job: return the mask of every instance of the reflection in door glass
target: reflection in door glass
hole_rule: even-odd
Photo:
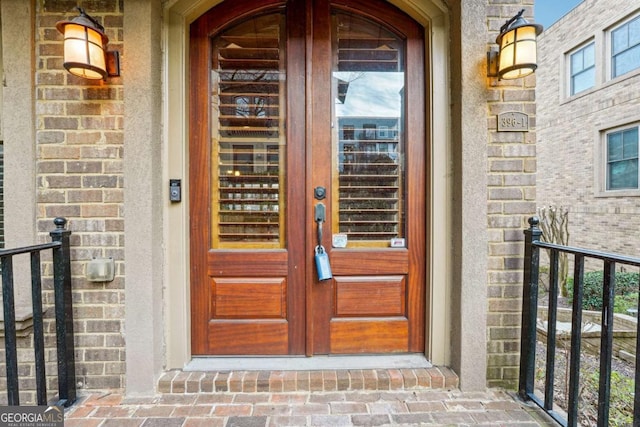
[[[346,13],[335,13],[333,36],[334,56],[333,87],[334,95],[333,122],[338,124],[334,129],[334,169],[339,186],[334,192],[334,233],[346,234],[349,247],[359,246],[370,247],[389,246],[392,239],[404,239],[404,95],[404,42],[397,36],[379,24]]]
[[[282,41],[284,18],[282,14],[278,13],[251,19],[227,30],[213,40],[212,89],[212,197],[212,248],[278,248],[284,246],[284,180],[285,138],[284,125],[285,113],[283,107],[285,82],[284,45]]]

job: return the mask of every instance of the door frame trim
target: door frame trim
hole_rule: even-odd
[[[427,0],[418,6],[411,1],[393,0],[392,2],[430,30],[426,32],[425,46],[427,53],[425,68],[431,80],[427,82],[427,110],[430,114],[425,120],[432,125],[427,130],[427,139],[431,141],[429,160],[431,175],[427,180],[429,199],[427,213],[427,235],[431,234],[427,251],[427,298],[430,303],[427,307],[427,336],[431,339],[426,344],[426,355],[434,364],[447,365],[451,363],[450,347],[451,295],[452,284],[451,259],[446,255],[451,253],[452,179],[447,172],[451,162],[449,101],[449,24],[446,8],[437,0]],[[163,35],[165,65],[163,87],[165,103],[163,107],[165,180],[176,177],[183,179],[184,194],[188,194],[188,124],[187,113],[188,25],[202,13],[220,2],[220,0],[175,0],[165,7]],[[172,242],[165,247],[165,305],[166,369],[181,368],[191,361],[189,267],[189,204],[186,198],[182,203],[168,206],[165,211],[165,242]],[[435,269],[428,267],[434,265],[447,267]]]

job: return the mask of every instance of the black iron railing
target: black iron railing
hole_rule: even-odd
[[[47,402],[47,386],[45,364],[45,354],[41,267],[40,254],[47,250],[52,250],[57,357],[58,395],[55,405],[70,406],[76,399],[75,358],[71,282],[70,254],[69,239],[71,232],[65,229],[66,219],[57,217],[54,221],[56,229],[50,232],[52,242],[38,245],[13,249],[0,250],[0,261],[1,265],[5,336],[7,395],[9,405],[15,406],[20,405],[14,288],[13,265],[13,256],[30,253],[31,261],[31,277],[33,321],[33,341],[37,405],[45,405],[52,402]]]
[[[614,294],[616,275],[616,266],[627,266],[640,267],[640,258],[636,258],[565,246],[542,242],[538,217],[529,218],[530,229],[525,230],[525,251],[524,268],[519,395],[526,400],[531,400],[543,409],[562,426],[578,426],[580,387],[581,340],[585,259],[599,260],[603,263],[604,273],[602,294],[603,302],[601,317],[600,359],[597,412],[597,426],[608,426],[611,389],[611,372],[613,352],[613,328]],[[558,304],[558,266],[560,253],[573,254],[574,276],[570,348],[568,391],[566,414],[554,409],[554,387],[556,340],[557,336],[556,319]],[[535,385],[538,294],[540,267],[540,249],[549,250],[549,293],[546,350],[546,361],[543,400],[533,393]],[[640,371],[636,362],[635,371],[635,399],[633,413],[633,426],[640,425],[640,376]],[[640,353],[640,340],[636,340],[636,361]],[[637,333],[640,337],[640,328]]]

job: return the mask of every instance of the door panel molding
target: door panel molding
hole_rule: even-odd
[[[331,266],[334,274],[339,275],[353,274],[354,275],[364,275],[405,274],[409,274],[409,258],[410,252],[406,249],[393,249],[379,250],[355,249],[351,250],[333,249],[331,252]],[[354,258],[359,261],[354,263]]]
[[[359,276],[335,277],[335,293],[334,297],[335,305],[334,311],[336,318],[353,316],[358,317],[378,316],[379,317],[406,316],[406,295],[405,276]]]
[[[207,339],[211,342],[220,343],[226,344],[215,349],[217,355],[285,355],[289,354],[288,342],[281,337],[287,337],[288,327],[288,322],[285,320],[254,320],[250,321],[227,321],[223,322],[217,321],[211,321],[209,326]],[[240,340],[237,338],[243,336],[253,336],[260,337],[260,340],[253,341],[247,340]]]
[[[251,318],[260,319],[286,319],[287,314],[286,293],[286,278],[228,278],[220,278],[212,277],[213,294],[213,306],[211,311],[217,319]]]
[[[342,354],[375,353],[408,352],[410,349],[406,338],[409,332],[409,323],[405,317],[395,319],[374,320],[366,319],[334,319],[330,322],[331,344],[331,353]]]
[[[210,250],[207,254],[208,261],[207,266],[207,274],[210,276],[222,275],[235,276],[245,276],[249,277],[258,276],[287,276],[289,268],[288,252],[284,250],[273,251],[271,250],[261,251],[259,257],[253,257],[252,260],[251,268],[247,268],[247,259],[252,257],[256,251],[246,251],[236,250],[232,251],[218,250]]]

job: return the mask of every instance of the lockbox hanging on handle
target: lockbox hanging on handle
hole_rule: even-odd
[[[328,280],[332,278],[332,274],[328,255],[325,250],[323,246],[320,245],[315,248],[315,260],[318,276],[318,281]]]
[[[317,203],[314,210],[317,227],[317,234],[318,244],[315,248],[315,261],[318,274],[318,281],[328,280],[332,278],[332,274],[328,255],[325,249],[322,245],[322,225],[326,217],[326,209],[324,203]],[[324,198],[326,193],[324,187],[316,187],[315,194],[316,199],[320,200]]]

